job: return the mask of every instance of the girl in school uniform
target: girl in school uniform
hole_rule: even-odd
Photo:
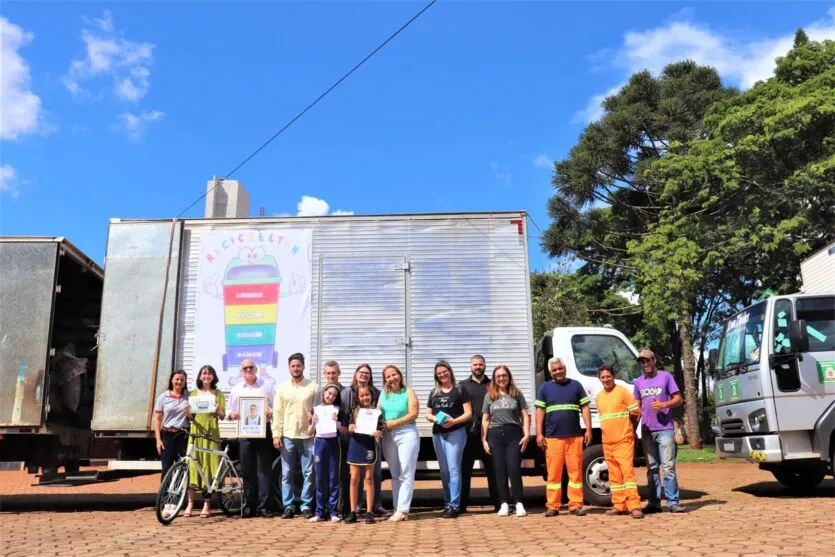
[[[316,481],[316,514],[307,521],[312,522],[319,522],[329,518],[332,523],[340,520],[337,510],[339,491],[340,447],[338,434],[346,429],[337,421],[335,432],[330,428],[326,428],[323,412],[332,411],[330,419],[337,420],[340,403],[340,390],[336,384],[327,384],[322,391],[322,404],[313,408],[309,434],[315,434],[313,454],[314,464],[314,474]]]
[[[370,510],[365,515],[365,523],[375,523],[375,518],[371,509],[374,509],[374,490],[372,470],[377,458],[377,440],[381,438],[383,426],[381,414],[377,419],[377,427],[372,435],[357,433],[356,427],[357,418],[361,409],[374,409],[373,402],[373,394],[369,386],[358,387],[358,389],[348,428],[350,435],[348,450],[347,461],[350,467],[350,506],[351,510],[345,518],[346,523],[355,523],[357,519],[355,509],[357,508],[360,477],[364,468],[370,467],[364,475],[365,480],[366,508]]]

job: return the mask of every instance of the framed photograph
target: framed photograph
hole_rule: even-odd
[[[267,406],[266,397],[260,396],[254,396],[252,397],[240,397],[238,400],[238,410],[239,414],[238,427],[238,438],[265,438],[267,421],[266,414],[266,410]]]

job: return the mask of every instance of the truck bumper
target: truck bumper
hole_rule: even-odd
[[[743,437],[716,437],[715,444],[718,456],[725,458],[743,458],[753,463],[778,462],[783,462],[782,448],[779,435],[752,435]]]

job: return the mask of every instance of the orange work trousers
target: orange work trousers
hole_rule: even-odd
[[[620,511],[632,511],[641,507],[640,500],[633,462],[634,454],[634,443],[631,438],[614,443],[604,443],[603,447],[605,460],[607,464],[612,504],[614,509]]]
[[[569,511],[583,507],[582,461],[583,455],[583,436],[565,438],[546,438],[546,459],[547,473],[546,496],[546,507],[550,509],[559,510],[561,503],[562,477],[563,465],[568,469],[568,488]]]

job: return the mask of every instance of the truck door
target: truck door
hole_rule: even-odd
[[[362,362],[371,365],[373,381],[379,388],[382,384],[381,369],[388,364],[395,364],[406,374],[406,353],[408,342],[406,334],[406,277],[408,266],[402,257],[339,257],[323,256],[319,262],[320,276],[316,307],[313,312],[316,371],[310,374],[319,378],[325,360],[336,360],[343,366],[342,383],[347,386],[352,379],[354,368]]]
[[[0,426],[40,426],[42,422],[46,364],[50,348],[50,338],[58,254],[58,243],[53,241],[43,242],[22,242],[2,241],[0,245],[0,329]]]
[[[778,423],[780,431],[812,430],[817,420],[825,409],[830,405],[835,394],[835,353],[835,298],[830,296],[796,298],[793,303],[789,298],[775,301],[773,317],[773,354],[787,353],[789,349],[788,334],[788,323],[793,319],[805,320],[809,338],[809,351],[785,364],[773,366],[771,372],[775,387],[774,392]]]

